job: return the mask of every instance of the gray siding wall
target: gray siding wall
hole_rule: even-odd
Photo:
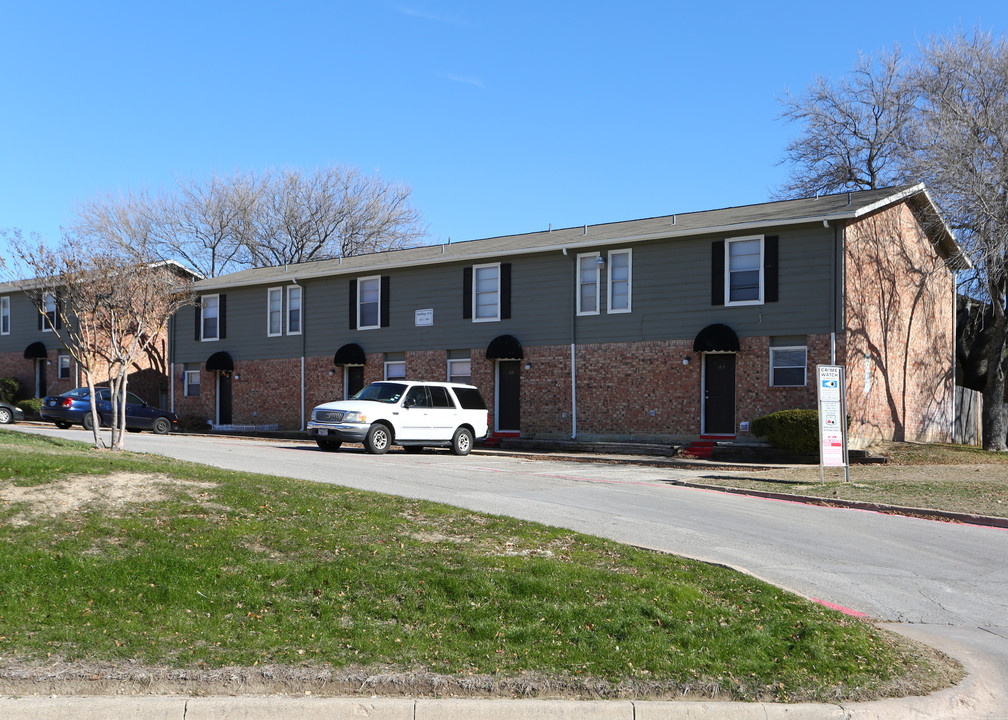
[[[0,335],[0,352],[16,352],[23,353],[27,346],[37,341],[43,342],[48,350],[63,348],[54,332],[39,330],[38,323],[39,313],[33,302],[23,291],[15,289],[0,295],[10,298],[11,314],[11,319],[10,335]]]
[[[511,319],[479,323],[462,318],[463,270],[470,262],[389,270],[389,327],[367,330],[349,330],[349,275],[303,281],[304,336],[266,337],[267,288],[276,284],[226,290],[226,339],[216,342],[194,342],[194,310],[181,310],[175,329],[175,362],[201,362],[218,350],[227,350],[236,361],[301,356],[330,356],[344,343],[357,343],[368,353],[484,347],[497,335],[510,334],[529,346],[571,343],[576,255],[593,251],[584,247],[564,255],[560,251],[501,258],[511,264],[512,290]],[[725,322],[740,336],[795,335],[831,332],[834,285],[832,271],[834,229],[817,226],[766,230],[765,234],[779,236],[779,302],[737,307],[710,305],[711,243],[726,238],[726,234],[597,248],[605,255],[609,250],[632,248],[632,313],[606,313],[606,269],[601,272],[600,315],[576,317],[574,327],[577,343],[629,342],[668,339],[692,339],[706,325]],[[415,311],[433,309],[433,327],[415,327]]]

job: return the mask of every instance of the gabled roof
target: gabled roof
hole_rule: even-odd
[[[934,213],[938,227],[932,232],[947,258],[962,257],[961,250],[922,184],[751,205],[633,220],[419,247],[344,258],[245,270],[196,282],[195,291],[272,283],[348,274],[353,275],[399,268],[451,262],[491,260],[513,255],[629,244],[635,242],[710,234],[741,234],[762,228],[813,223],[846,223],[904,200],[916,203]]]

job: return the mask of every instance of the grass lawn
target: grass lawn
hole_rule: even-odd
[[[992,453],[975,447],[937,444],[888,443],[878,449],[889,461],[884,464],[855,464],[850,467],[850,482],[844,482],[842,468],[825,468],[825,483],[821,481],[819,465],[709,473],[696,481],[718,485],[810,496],[880,503],[908,507],[1008,518],[1008,453]]]
[[[78,443],[0,430],[0,693],[13,693],[46,668],[136,667],[186,671],[192,679],[221,668],[267,668],[275,678],[288,673],[334,680],[316,690],[345,693],[337,679],[380,675],[404,678],[398,692],[414,694],[488,693],[575,697],[681,697],[684,693],[735,699],[814,700],[861,699],[928,691],[957,678],[958,668],[932,652],[736,572],[559,529],[440,505],[317,484],[230,472],[145,455],[98,452]]]

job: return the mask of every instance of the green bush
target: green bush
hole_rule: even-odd
[[[819,440],[818,415],[817,410],[803,409],[792,409],[772,413],[754,420],[751,427],[753,434],[767,439],[773,447],[799,454],[813,454],[817,452]]]
[[[32,398],[18,401],[16,405],[23,410],[26,419],[38,418],[40,409],[41,409],[43,400],[40,398]]]
[[[21,383],[17,378],[9,377],[2,377],[0,380],[0,401],[9,403],[13,403],[18,399],[23,397],[23,388]]]

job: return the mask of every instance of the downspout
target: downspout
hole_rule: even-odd
[[[842,264],[840,261],[840,225],[834,227],[834,251],[832,260],[833,268],[833,289],[831,303],[832,307],[830,349],[830,365],[836,365],[836,339],[838,323],[838,307],[839,275],[841,271]]]
[[[577,439],[577,418],[576,363],[576,309],[575,298],[577,274],[577,262],[575,256],[571,277],[571,289],[569,296],[571,305],[570,310],[571,325],[570,332],[571,341],[570,346],[571,380],[571,440]],[[567,248],[563,248],[563,255],[568,256]]]
[[[302,286],[301,292],[300,309],[300,326],[302,342],[301,355],[301,422],[300,429],[303,433],[306,428],[306,409],[305,405],[306,395],[306,375],[305,371],[306,361],[306,353],[305,302],[305,290]],[[296,277],[293,284],[297,284]]]
[[[175,387],[174,383],[175,373],[174,353],[175,347],[175,317],[174,314],[168,319],[168,349],[169,371],[170,409],[171,412],[175,413]]]
[[[952,271],[952,315],[953,321],[952,325],[953,329],[951,346],[952,352],[951,401],[951,415],[950,419],[951,425],[950,441],[954,444],[957,442],[956,433],[957,422],[956,411],[956,375],[957,355],[956,351],[957,335],[957,328],[956,326],[958,310],[957,294],[958,280],[958,271],[954,269]]]

